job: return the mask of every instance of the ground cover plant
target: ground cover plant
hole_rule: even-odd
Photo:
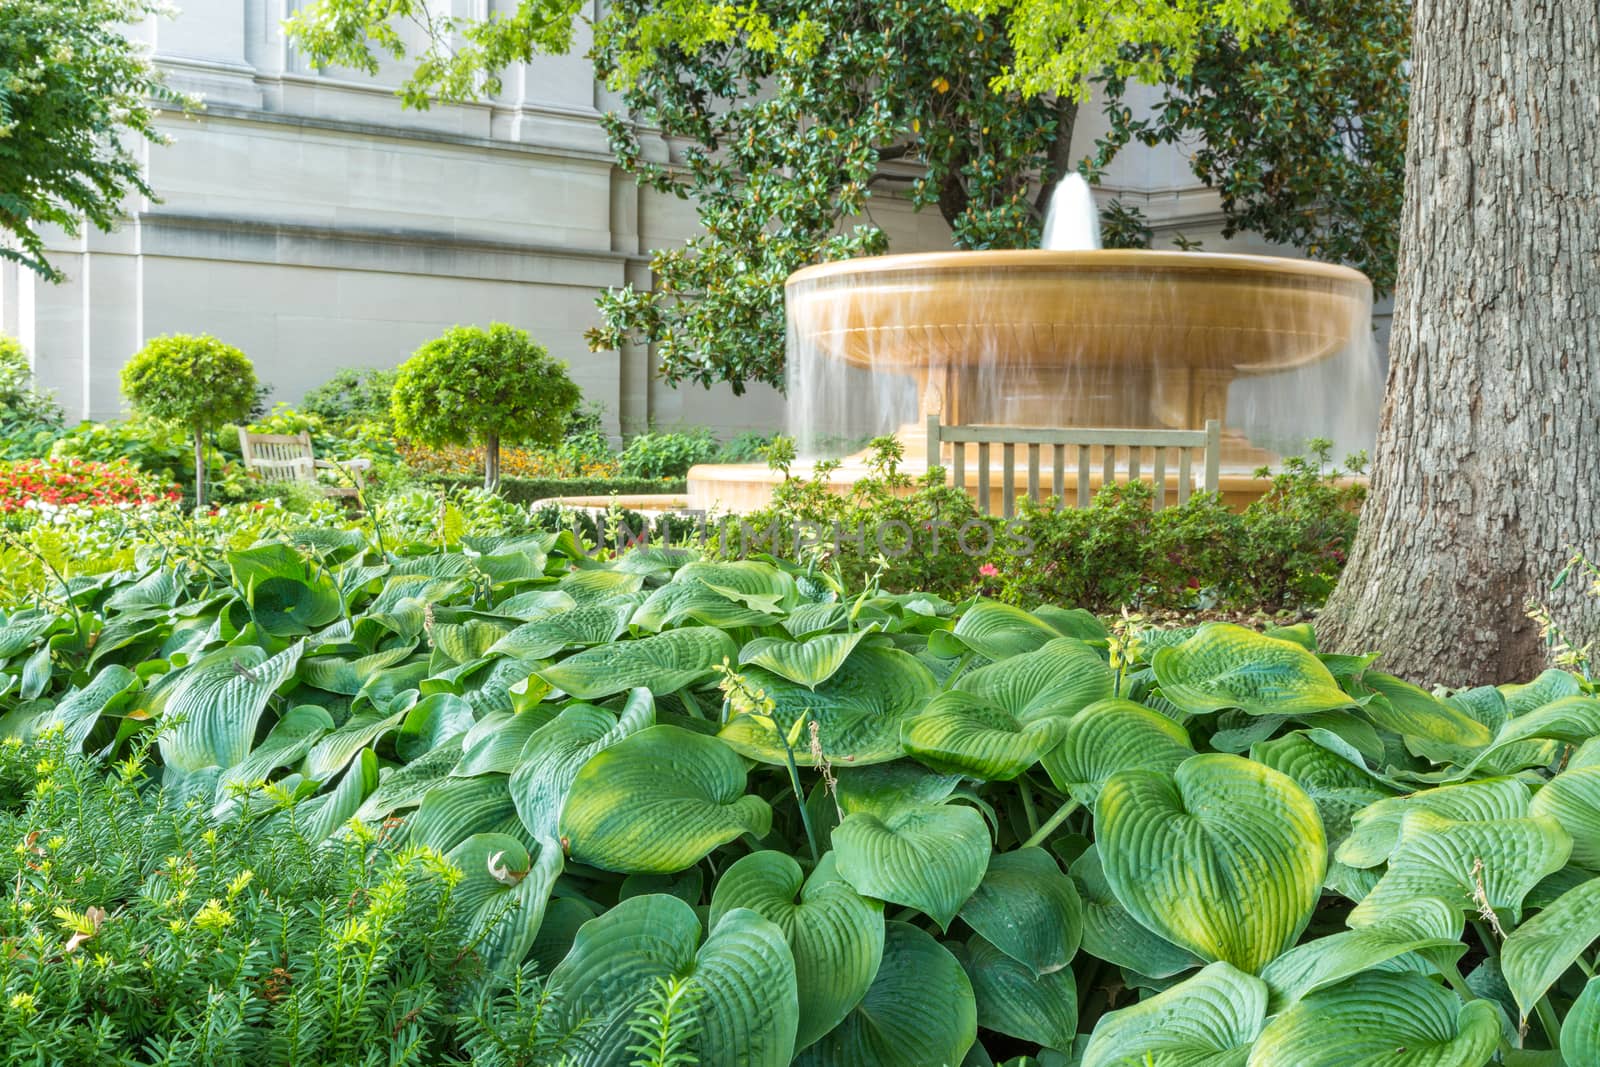
[[[1430,693],[1383,672],[1377,658],[1320,654],[1307,625],[1263,634],[1223,623],[1163,632],[1071,608],[888,592],[832,568],[770,560],[716,561],[661,545],[596,560],[570,532],[473,533],[464,514],[434,524],[294,527],[291,516],[208,541],[164,531],[126,549],[100,574],[54,573],[35,602],[10,602],[0,633],[0,731],[116,762],[142,749],[151,788],[224,822],[276,807],[315,848],[339,850],[373,832],[449,857],[463,879],[448,908],[484,969],[509,981],[536,971],[547,1033],[582,1032],[573,1062],[730,1064],[1246,1064],[1255,1067],[1529,1064],[1591,1063],[1600,1033],[1600,992],[1589,947],[1600,934],[1596,791],[1600,702],[1583,676],[1553,669],[1525,684]],[[56,987],[10,988],[41,1026],[82,1028]]]

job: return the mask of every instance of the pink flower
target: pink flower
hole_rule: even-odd
[[[979,575],[985,577],[995,577],[999,574],[997,567],[990,563],[986,563],[981,565],[978,571]]]

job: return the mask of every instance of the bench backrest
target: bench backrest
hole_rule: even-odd
[[[1183,504],[1193,492],[1196,468],[1201,472],[1200,490],[1213,493],[1218,489],[1221,422],[1209,419],[1202,430],[1165,430],[1067,427],[1045,428],[974,425],[943,426],[937,413],[927,415],[927,459],[929,466],[944,466],[942,445],[952,445],[950,469],[956,487],[967,488],[967,445],[976,445],[976,499],[982,514],[991,511],[991,452],[996,445],[1001,453],[1001,499],[1004,516],[1011,517],[1015,509],[1018,446],[1025,449],[1026,493],[1033,502],[1041,501],[1041,477],[1045,451],[1049,449],[1051,488],[1059,507],[1067,506],[1069,453],[1075,475],[1077,508],[1087,507],[1092,500],[1091,477],[1098,469],[1102,486],[1116,482],[1119,466],[1128,482],[1144,479],[1144,453],[1150,453],[1149,469],[1156,510],[1166,505],[1170,457],[1176,460],[1176,501]]]

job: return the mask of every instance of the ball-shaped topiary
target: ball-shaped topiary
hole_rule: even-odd
[[[553,444],[561,440],[564,418],[581,400],[581,391],[568,375],[566,363],[553,358],[523,330],[499,322],[485,328],[456,326],[424,345],[400,367],[393,389],[390,409],[399,433],[427,444],[482,445],[485,453],[485,487],[498,486],[500,443]]]
[[[194,441],[196,504],[204,504],[204,432],[247,418],[256,400],[257,382],[251,361],[239,350],[211,336],[173,334],[152,339],[124,366],[121,376],[122,393],[138,413],[160,420],[182,424],[191,431]]]

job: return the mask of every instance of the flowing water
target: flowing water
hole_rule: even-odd
[[[1129,253],[1101,249],[1097,214],[1089,185],[1072,174],[1054,190],[1045,224],[1044,249],[1074,254],[964,252],[939,257],[865,260],[792,279],[787,290],[788,425],[804,457],[838,456],[857,451],[873,436],[896,431],[912,439],[927,410],[941,410],[947,423],[1059,426],[1191,427],[1225,411],[1225,465],[1242,470],[1299,450],[1314,436],[1333,440],[1337,455],[1372,446],[1382,386],[1372,336],[1370,291],[1355,276],[1301,271],[1294,263],[1198,253]],[[921,446],[907,447],[908,460],[921,461]]]

